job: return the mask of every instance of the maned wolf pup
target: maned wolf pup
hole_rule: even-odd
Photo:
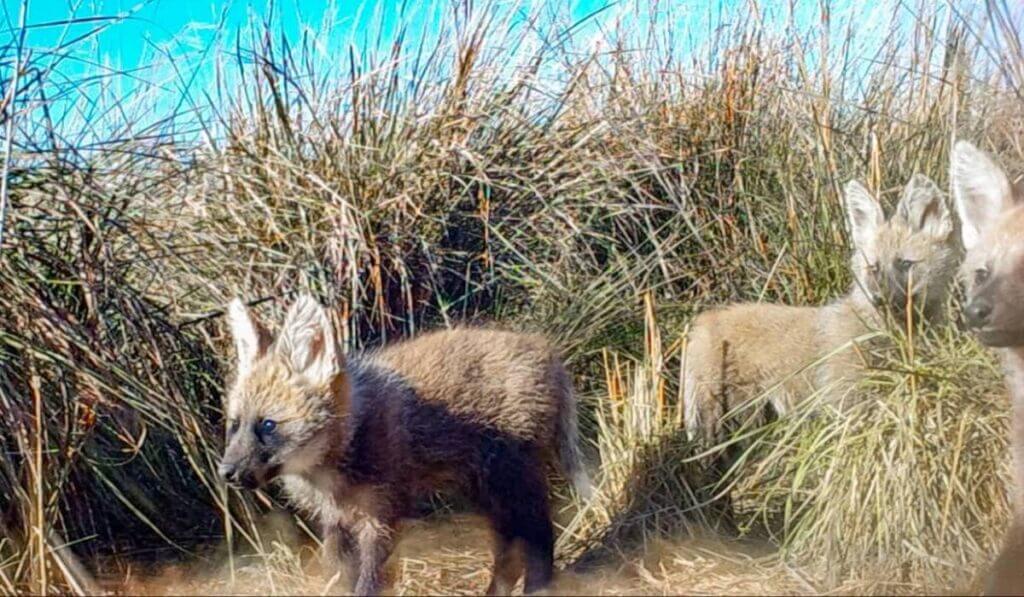
[[[1011,398],[1012,412],[1011,444],[1015,485],[1013,521],[1002,551],[991,572],[986,590],[988,594],[1024,594],[1024,196],[1013,188],[1007,176],[993,160],[968,142],[958,141],[954,147],[951,162],[951,176],[957,208],[962,224],[962,239],[967,254],[962,270],[967,289],[967,298],[964,309],[965,319],[983,344],[999,349]]]
[[[846,349],[818,362],[855,338],[880,327],[884,321],[878,307],[887,306],[904,313],[909,299],[926,319],[940,316],[959,252],[951,233],[953,228],[943,194],[929,178],[916,174],[907,184],[893,216],[887,221],[877,200],[856,180],[845,185],[844,204],[854,248],[851,265],[855,281],[848,294],[823,307],[800,307],[780,305],[738,304],[706,312],[696,317],[689,334],[685,368],[684,410],[689,435],[716,438],[722,432],[720,428],[724,414],[766,392],[776,414],[783,415],[816,390],[830,388],[831,396],[840,399],[855,378],[859,360],[854,350]]]
[[[539,336],[470,328],[436,332],[356,358],[344,359],[325,310],[313,299],[303,295],[290,308],[276,342],[236,298],[230,305],[229,317],[238,355],[238,374],[227,403],[227,445],[219,472],[232,484],[254,489],[279,477],[288,496],[321,523],[327,557],[348,563],[356,594],[376,593],[383,587],[383,567],[391,552],[398,522],[410,513],[414,498],[443,487],[459,489],[487,516],[496,533],[495,565],[489,593],[509,593],[523,570],[516,551],[524,551],[527,593],[546,587],[552,577],[553,540],[544,463],[545,451],[559,450],[567,473],[585,482],[577,450],[576,412],[571,380],[556,352]]]

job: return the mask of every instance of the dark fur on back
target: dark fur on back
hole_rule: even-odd
[[[340,541],[338,555],[343,559],[357,556],[360,562],[355,588],[357,593],[375,593],[383,584],[382,569],[398,522],[413,514],[414,500],[437,490],[453,490],[468,498],[493,525],[498,539],[497,562],[492,592],[507,592],[521,575],[510,552],[522,546],[527,567],[527,587],[530,592],[547,584],[552,576],[553,536],[542,457],[536,443],[516,437],[451,411],[445,404],[423,400],[401,376],[372,362],[356,361],[349,364],[352,409],[347,427],[350,436],[329,449],[323,463],[299,478],[284,477],[286,490],[301,504],[321,519],[325,535],[338,534],[364,537],[364,541],[388,546],[375,558],[378,548],[352,548],[352,539]],[[336,520],[333,511],[343,511]]]

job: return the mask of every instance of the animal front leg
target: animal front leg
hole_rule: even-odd
[[[350,530],[343,526],[335,524],[325,526],[323,534],[322,558],[325,575],[330,579],[341,570],[348,576],[343,580],[351,586],[355,582],[358,573],[355,538]]]
[[[358,574],[354,589],[355,595],[375,595],[380,593],[385,581],[385,572],[384,568],[393,548],[393,537],[394,533],[392,527],[377,520],[370,520],[361,524],[355,538],[359,557]]]

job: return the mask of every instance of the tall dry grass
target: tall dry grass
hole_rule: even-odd
[[[685,16],[665,5],[637,1],[600,27],[569,23],[553,4],[505,11],[500,4],[444,6],[441,31],[383,46],[321,49],[310,40],[283,40],[270,24],[258,23],[203,55],[220,57],[217,79],[140,125],[167,103],[53,75],[68,49],[31,51],[17,28],[0,52],[5,177],[0,302],[0,591],[45,593],[81,589],[72,552],[96,575],[117,575],[116,562],[215,558],[204,546],[227,541],[232,554],[272,549],[260,521],[276,496],[229,494],[214,478],[227,345],[218,312],[232,294],[280,311],[292,291],[308,288],[337,307],[346,342],[354,349],[457,321],[494,320],[551,333],[566,348],[585,401],[585,436],[596,444],[607,502],[581,514],[560,545],[568,560],[606,543],[716,523],[692,477],[692,448],[677,435],[677,350],[687,317],[703,306],[738,299],[817,304],[841,292],[850,279],[837,189],[854,176],[892,202],[899,182],[918,171],[943,181],[953,138],[972,138],[1012,161],[1024,157],[1020,17],[1006,3],[894,4],[869,28],[827,2],[788,20],[785,11],[748,3],[711,18],[708,38],[685,53]],[[748,530],[772,537],[792,557],[812,565],[828,561],[837,578],[867,574],[889,589],[936,587],[988,558],[1005,511],[1000,479],[1005,407],[991,360],[956,327],[955,322],[930,339],[895,340],[896,352],[863,389],[868,406],[853,420],[793,417],[758,432],[731,481]]]

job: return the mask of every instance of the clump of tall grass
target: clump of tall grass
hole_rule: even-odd
[[[737,474],[737,500],[746,511],[748,527],[770,532],[788,556],[820,568],[819,573],[831,583],[854,579],[883,591],[967,590],[974,574],[982,568],[1001,539],[1008,516],[1007,494],[1009,454],[1007,448],[1008,417],[1006,399],[994,360],[968,336],[949,326],[915,337],[891,332],[888,347],[878,349],[856,394],[858,405],[846,414],[805,412],[816,407],[812,398],[804,410],[765,428],[750,448],[751,456]]]
[[[32,589],[46,594],[50,575],[63,587],[67,576],[57,552],[66,548],[61,536],[78,545],[92,537],[106,538],[90,546],[103,551],[120,549],[122,545],[164,543],[168,549],[188,552],[191,545],[220,532],[218,502],[222,494],[213,474],[218,437],[210,432],[219,416],[215,400],[221,380],[216,360],[201,338],[179,330],[163,308],[146,296],[134,282],[126,264],[146,256],[133,237],[144,223],[125,212],[124,190],[87,177],[39,171],[34,185],[15,179],[0,275],[5,281],[0,299],[0,399],[3,457],[0,461],[0,554],[12,579],[35,578]]]
[[[202,187],[187,192],[184,210],[173,215],[208,253],[167,281],[175,287],[197,287],[216,276],[226,288],[243,288],[250,297],[275,297],[297,286],[311,288],[338,306],[349,339],[356,344],[407,335],[422,326],[516,314],[534,303],[530,295],[577,290],[574,283],[617,268],[627,272],[632,293],[682,271],[671,252],[685,229],[680,201],[655,181],[643,183],[665,201],[660,206],[621,187],[621,175],[593,161],[615,162],[622,171],[649,168],[643,157],[595,156],[609,135],[603,113],[574,111],[571,105],[584,92],[570,84],[538,97],[539,67],[563,58],[567,48],[536,43],[528,27],[513,27],[514,12],[502,13],[491,5],[474,12],[453,11],[454,22],[428,41],[435,49],[412,59],[413,47],[395,45],[387,54],[355,53],[344,63],[315,54],[309,47],[259,43],[252,48],[254,65],[239,72],[239,85],[250,91],[226,105],[210,106],[226,124],[223,146],[203,156]],[[213,310],[226,294],[213,288],[189,300],[195,311]],[[566,340],[580,334],[564,324]],[[510,64],[505,48],[517,48]],[[561,324],[550,316],[541,326]]]
[[[599,396],[595,407],[596,489],[593,499],[581,505],[563,530],[559,542],[559,556],[573,563],[599,556],[603,552],[631,541],[642,543],[653,537],[670,537],[692,531],[703,523],[707,526],[711,513],[699,507],[702,500],[701,489],[694,481],[701,478],[698,467],[690,462],[694,446],[681,431],[683,414],[681,396],[673,395],[676,385],[670,382],[672,365],[678,365],[677,345],[663,346],[651,292],[644,295],[644,334],[643,353],[638,359],[607,352],[603,356],[606,393]]]

